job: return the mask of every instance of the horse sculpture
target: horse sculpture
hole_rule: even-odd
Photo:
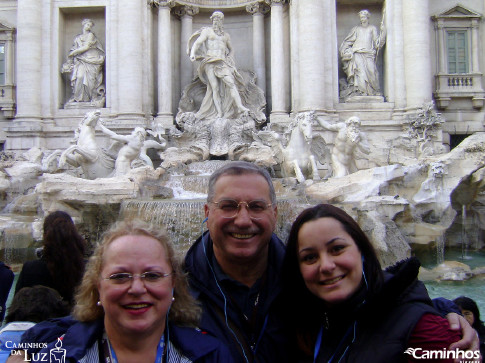
[[[69,147],[60,155],[58,163],[59,168],[65,167],[66,163],[76,167],[81,167],[86,178],[89,179],[95,179],[101,177],[107,177],[114,171],[114,159],[111,157],[97,144],[95,136],[95,129],[100,116],[100,111],[97,110],[92,112],[88,112],[75,132],[75,136],[74,140],[76,144]]]
[[[271,130],[264,130],[254,135],[255,139],[271,147],[273,151],[275,158],[281,167],[283,177],[296,177],[298,182],[303,183],[307,177],[316,180],[320,180],[316,160],[323,164],[327,162],[327,150],[325,140],[319,135],[313,136],[313,124],[315,120],[315,116],[313,111],[298,113],[293,121],[289,124],[287,129],[283,136]]]

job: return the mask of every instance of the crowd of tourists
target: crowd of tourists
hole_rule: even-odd
[[[57,211],[45,217],[43,250],[39,259],[24,264],[16,282],[15,295],[7,311],[6,326],[21,321],[34,323],[23,334],[16,349],[9,350],[8,362],[26,361],[44,354],[63,354],[66,362],[316,362],[413,362],[423,358],[424,353],[434,351],[460,353],[470,361],[480,361],[479,348],[483,352],[485,331],[476,303],[463,296],[453,302],[442,299],[440,304],[433,304],[423,283],[417,278],[420,265],[417,259],[409,258],[383,270],[372,244],[356,221],[342,209],[328,204],[319,204],[304,210],[293,222],[288,239],[285,243],[274,234],[278,210],[275,190],[267,170],[247,162],[229,162],[212,174],[209,181],[205,218],[200,224],[207,228],[188,250],[183,261],[179,259],[164,229],[136,219],[117,221],[104,235],[88,257],[85,244],[68,213]],[[0,297],[5,301],[13,281],[13,273],[2,264]],[[452,362],[461,357],[445,353],[431,362]]]

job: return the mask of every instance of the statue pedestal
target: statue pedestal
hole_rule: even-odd
[[[336,107],[340,120],[345,120],[352,116],[358,115],[362,121],[387,121],[392,120],[392,117],[394,109],[394,103],[390,102],[383,102],[383,97],[379,96],[356,96],[352,98],[352,102],[339,103]]]
[[[105,100],[104,102],[104,98],[102,101],[82,102],[68,102],[64,105],[64,109],[89,109],[104,108]]]
[[[343,101],[346,103],[384,103],[384,97],[382,96],[352,96],[347,98]]]

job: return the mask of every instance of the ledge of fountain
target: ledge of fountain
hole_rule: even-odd
[[[430,270],[422,267],[420,268],[419,279],[423,281],[439,280],[440,281],[464,281],[472,278],[474,274],[469,266],[463,263],[456,261],[445,261],[445,262]]]

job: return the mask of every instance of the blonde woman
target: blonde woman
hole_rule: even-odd
[[[58,337],[63,336],[62,347],[66,353],[66,361],[85,362],[232,362],[227,349],[216,339],[196,329],[201,310],[189,293],[187,282],[165,232],[137,220],[118,222],[108,231],[90,259],[77,296],[72,318],[67,318],[41,323],[29,330],[23,337],[23,342],[50,342],[40,353],[59,348]]]

